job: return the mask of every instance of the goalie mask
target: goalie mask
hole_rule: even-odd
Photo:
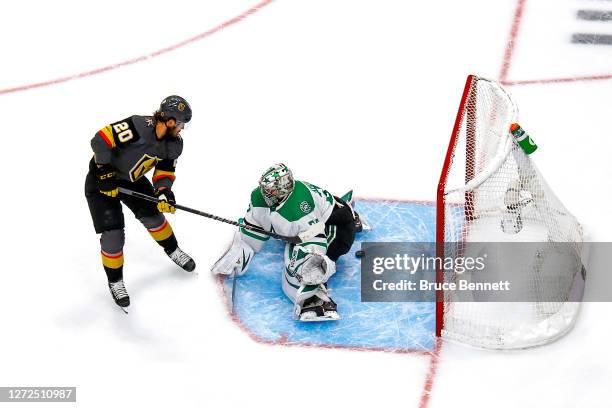
[[[291,171],[285,164],[279,163],[269,168],[261,177],[259,183],[259,187],[262,194],[267,205],[273,207],[282,203],[291,193],[294,187],[294,179]]]

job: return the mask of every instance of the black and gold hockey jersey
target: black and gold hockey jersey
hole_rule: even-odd
[[[151,116],[141,116],[135,115],[126,119],[109,125],[98,131],[91,141],[91,145],[94,152],[95,162],[99,164],[111,164],[115,170],[118,178],[124,180],[134,182],[151,170],[155,168],[152,180],[155,188],[167,187],[171,188],[175,178],[176,161],[183,151],[183,141],[180,136],[174,137],[168,135],[161,140],[157,139],[155,131],[155,119]]]

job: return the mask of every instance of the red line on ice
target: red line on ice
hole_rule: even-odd
[[[180,42],[161,49],[152,53],[107,66],[76,74],[51,80],[4,89],[0,89],[0,95],[33,89],[57,84],[83,78],[88,77],[140,62],[162,55],[203,39],[243,20],[258,11],[275,0],[263,0],[241,14],[230,19],[204,32]]]
[[[562,78],[541,79],[531,80],[501,81],[503,85],[509,86],[518,85],[550,84],[555,83],[566,83],[588,81],[604,80],[608,80],[612,79],[612,74],[607,74],[603,75],[582,76]]]
[[[515,12],[509,37],[507,43],[503,61],[499,77],[500,78],[500,82],[504,82],[506,79],[510,68],[513,55],[515,47],[516,39],[518,35],[519,28],[522,18],[525,4],[526,0],[518,0],[517,6]]]
[[[500,82],[504,83],[507,77],[510,68],[516,42],[526,0],[518,0],[513,19],[510,34],[507,42],[499,78]],[[429,368],[425,381],[419,404],[419,408],[427,408],[432,394],[433,386],[437,371],[442,345],[442,339],[437,336],[434,350],[431,354]]]
[[[525,6],[527,0],[518,0],[513,19],[511,30],[509,35],[499,76],[499,81],[505,86],[528,85],[548,84],[581,82],[586,81],[608,80],[612,79],[612,74],[607,74],[580,76],[573,77],[523,80],[508,80],[508,75],[517,42],[518,33],[523,17]]]
[[[426,408],[429,402],[433,385],[437,370],[441,350],[442,340],[439,336],[436,340],[435,349],[431,355],[429,369],[425,382],[420,401],[419,408]]]

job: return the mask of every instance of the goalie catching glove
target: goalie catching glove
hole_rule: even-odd
[[[301,284],[306,285],[319,285],[325,283],[336,271],[336,265],[330,258],[325,255],[296,246],[293,251],[289,267]]]
[[[176,204],[175,197],[173,193],[170,189],[166,188],[162,188],[155,191],[155,197],[161,200],[157,205],[159,212],[166,213],[170,213],[174,214],[177,209],[173,206]]]

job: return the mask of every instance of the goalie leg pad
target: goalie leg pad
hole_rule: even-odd
[[[320,254],[312,253],[307,254],[313,261],[313,265],[320,266],[322,258],[325,265],[325,269],[313,274],[309,271],[306,275],[300,275],[300,268],[296,273],[291,266],[291,259],[290,255],[293,249],[293,244],[287,244],[285,250],[285,269],[282,280],[282,289],[286,296],[294,303],[293,319],[303,321],[314,321],[339,320],[340,316],[336,310],[336,305],[329,296],[329,292],[324,283],[312,284],[307,284],[304,280],[304,276],[323,276],[325,281],[335,272],[335,263],[326,256]],[[309,309],[303,308],[305,303]]]
[[[283,278],[282,288],[286,296],[294,302],[293,319],[307,322],[314,321],[339,320],[341,318],[336,309],[336,305],[330,297],[328,290],[323,284],[317,285],[307,285],[301,284],[297,279],[286,272]]]

